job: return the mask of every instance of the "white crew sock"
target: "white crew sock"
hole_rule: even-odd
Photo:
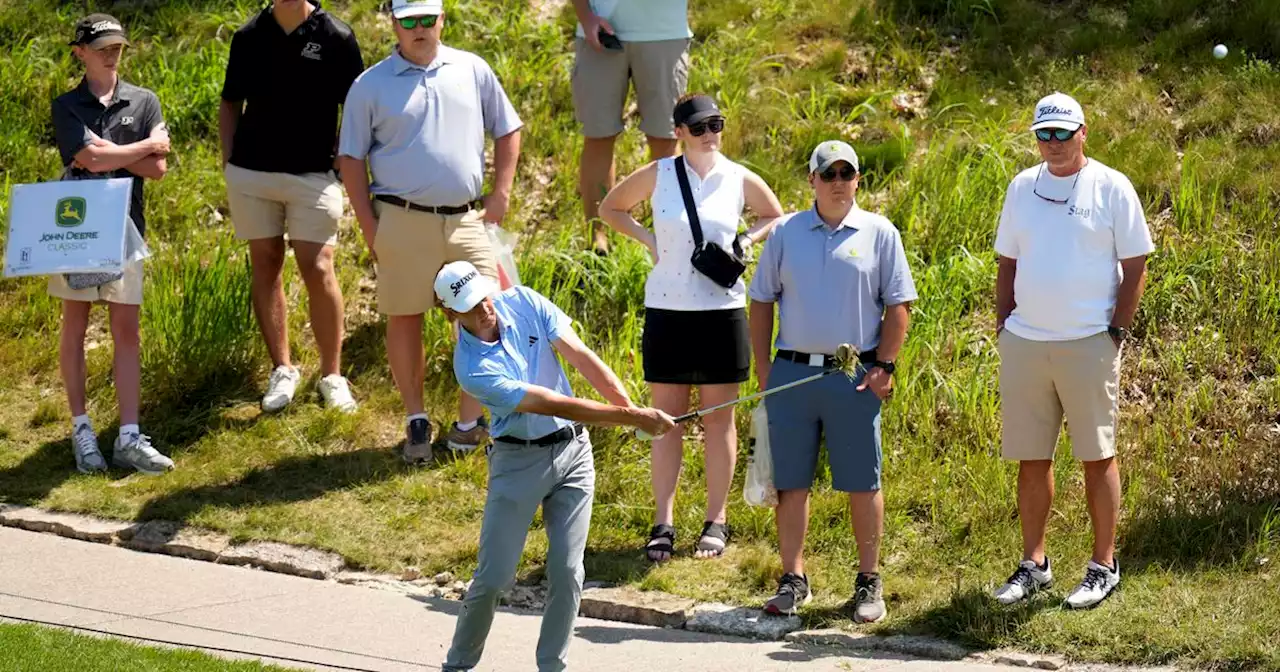
[[[120,426],[119,433],[122,440],[129,436],[136,436],[140,434],[139,424],[126,424]]]
[[[418,419],[429,420],[429,419],[426,413],[418,413],[414,414],[411,414],[407,416],[406,424],[411,423],[413,420]]]
[[[459,431],[465,432],[474,429],[479,423],[478,419],[466,423],[460,422],[455,423]]]
[[[92,431],[92,425],[89,417],[86,413],[82,415],[79,415],[72,418],[73,428],[77,430],[82,426],[88,426]]]

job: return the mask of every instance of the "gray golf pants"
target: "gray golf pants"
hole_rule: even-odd
[[[478,565],[462,605],[452,643],[443,668],[446,672],[471,670],[480,660],[500,596],[512,584],[532,520],[539,505],[543,506],[543,519],[549,542],[546,573],[550,586],[536,652],[538,672],[560,672],[566,669],[567,652],[579,606],[584,575],[583,558],[590,522],[595,476],[592,447],[586,431],[572,440],[549,446],[528,446],[495,441],[489,453],[489,483],[479,544]]]

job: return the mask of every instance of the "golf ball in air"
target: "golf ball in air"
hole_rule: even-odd
[[[1218,59],[1222,59],[1226,57],[1228,53],[1228,48],[1224,45],[1220,44],[1214,47],[1213,52],[1214,56]]]

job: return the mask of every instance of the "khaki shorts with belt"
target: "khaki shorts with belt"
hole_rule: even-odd
[[[99,286],[80,289],[74,289],[69,286],[62,274],[49,276],[47,290],[50,296],[66,300],[86,302],[102,302],[126,305],[138,305],[142,304],[143,284],[143,261],[138,261],[125,265],[120,279]]]
[[[287,231],[290,240],[336,245],[340,218],[343,210],[342,187],[331,172],[298,174],[255,171],[228,164],[225,171],[229,205],[237,239],[248,240],[283,237]]]
[[[1003,457],[1012,460],[1052,460],[1065,414],[1073,455],[1081,461],[1099,461],[1115,456],[1115,431],[1118,415],[1118,392],[1120,372],[1120,352],[1107,332],[1077,340],[1047,342],[1024,339],[1006,330],[1001,332],[998,345],[1001,358],[1000,386],[1003,424]]]
[[[444,264],[454,261],[469,261],[483,274],[497,281],[498,277],[496,260],[480,212],[475,210],[455,215],[443,215],[416,211],[375,201],[374,206],[379,221],[373,247],[377,258],[377,296],[379,312],[388,315],[412,315],[423,314],[438,304],[433,290],[435,278]]]

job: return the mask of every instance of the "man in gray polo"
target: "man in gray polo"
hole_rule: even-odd
[[[476,572],[461,609],[444,671],[472,670],[480,660],[500,595],[513,580],[535,512],[541,506],[548,539],[546,571],[550,586],[537,649],[538,672],[560,672],[566,668],[567,652],[580,602],[583,573],[582,562],[589,528],[595,477],[591,441],[582,423],[632,426],[656,436],[675,428],[672,418],[659,409],[634,407],[617,375],[575,335],[570,318],[544,296],[520,285],[498,293],[498,285],[464,261],[444,265],[435,281],[434,288],[450,318],[460,325],[460,337],[453,360],[457,381],[491,410],[496,438],[489,456],[489,478]],[[575,398],[556,353],[590,382],[610,404]]]
[[[423,314],[437,304],[431,288],[436,274],[447,261],[466,260],[490,278],[497,278],[497,265],[483,222],[501,223],[507,209],[519,154],[521,121],[490,66],[480,56],[443,45],[440,40],[445,17],[441,0],[392,0],[392,22],[399,46],[393,54],[364,72],[351,87],[345,102],[339,145],[341,175],[364,238],[376,261],[378,310],[388,316],[386,346],[390,366],[407,414],[405,460],[413,464],[431,461],[432,429],[424,409],[425,365],[422,338]],[[488,439],[480,404],[463,392],[458,417],[446,439],[451,450],[472,450]],[[493,191],[480,199],[484,176],[486,132],[495,138]]]
[[[854,199],[859,178],[857,153],[843,141],[825,141],[814,150],[809,161],[809,181],[814,190],[815,208],[793,215],[777,226],[765,245],[751,286],[750,329],[759,388],[768,389],[806,377],[821,367],[830,367],[838,345],[849,342],[858,349],[864,369],[854,378],[836,375],[768,397],[765,402],[778,503],[776,516],[783,571],[777,594],[764,605],[766,613],[791,615],[812,597],[802,558],[808,519],[808,502],[816,468],[820,441],[824,434],[834,489],[848,493],[860,567],[851,604],[855,622],[876,622],[886,616],[878,560],[884,510],[881,482],[880,410],[882,402],[892,394],[895,361],[904,343],[909,320],[909,305],[917,296],[899,232],[886,218],[861,210]],[[781,315],[776,358],[770,357],[775,302]]]

